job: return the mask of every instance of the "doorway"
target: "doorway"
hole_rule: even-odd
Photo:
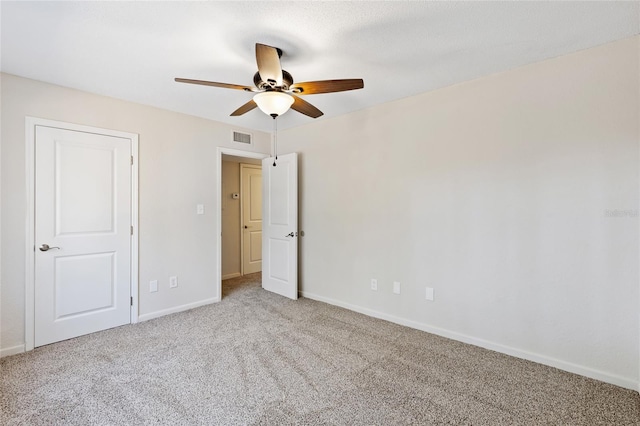
[[[261,224],[256,223],[261,217],[262,203],[261,160],[269,156],[265,154],[249,152],[226,148],[218,148],[217,156],[218,178],[218,251],[217,268],[218,272],[217,293],[218,300],[222,300],[222,281],[228,279],[234,279],[250,273],[258,273],[262,268],[262,247]],[[246,174],[243,180],[243,169]],[[247,252],[247,256],[242,255]]]
[[[263,289],[296,300],[298,296],[298,182],[297,152],[279,156],[277,163],[279,167],[269,167],[275,161],[266,154],[256,153],[218,147],[217,152],[217,234],[217,266],[216,297],[218,301],[222,299],[222,196],[222,155],[230,155],[246,158],[261,159],[262,171],[263,222],[262,227],[263,236],[261,285]]]
[[[261,243],[261,216],[262,186],[261,177],[262,173],[260,160],[228,155],[223,155],[221,166],[222,177],[221,181],[222,195],[221,200],[222,232],[221,271],[222,281],[261,271],[262,262]]]

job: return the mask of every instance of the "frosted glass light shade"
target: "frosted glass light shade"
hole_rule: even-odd
[[[283,92],[271,91],[267,91],[256,94],[253,99],[261,110],[268,115],[281,115],[289,110],[294,101],[293,97]]]

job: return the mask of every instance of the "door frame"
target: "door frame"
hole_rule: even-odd
[[[139,171],[138,167],[139,135],[131,133],[34,117],[25,116],[26,178],[26,195],[27,213],[25,279],[25,351],[33,350],[35,342],[35,205],[35,127],[40,126],[105,135],[129,139],[131,143],[132,166],[131,173],[131,223],[134,228],[131,240],[131,263],[130,280],[132,303],[130,311],[130,323],[137,323],[139,314],[138,267],[139,228],[138,223],[138,181]]]
[[[240,213],[241,237],[240,242],[241,254],[240,259],[241,271],[241,276],[245,276],[245,270],[244,259],[245,255],[244,250],[244,230],[242,227],[244,219],[244,201],[243,194],[244,196],[243,185],[243,177],[242,173],[244,168],[258,169],[262,171],[262,165],[239,163],[240,175]]]
[[[217,301],[222,301],[222,272],[221,268],[222,234],[222,155],[230,155],[234,156],[261,160],[269,157],[269,154],[239,150],[231,148],[217,147],[216,158],[216,191],[217,193],[216,220],[216,282],[215,297]]]

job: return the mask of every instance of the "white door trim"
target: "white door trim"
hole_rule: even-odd
[[[27,208],[25,280],[25,351],[33,350],[35,342],[35,313],[34,309],[35,295],[35,202],[35,126],[41,126],[99,134],[107,135],[124,138],[131,140],[131,151],[133,158],[131,187],[131,222],[134,229],[131,241],[131,295],[133,299],[130,318],[132,323],[138,323],[138,243],[138,150],[139,136],[136,134],[69,123],[27,116],[25,117],[26,175],[27,190],[26,197]]]
[[[221,291],[222,291],[221,262],[221,256],[222,214],[221,210],[222,204],[222,154],[262,160],[263,159],[269,157],[269,154],[254,152],[244,151],[230,148],[218,147],[216,155],[216,182],[217,199],[216,216],[216,230],[217,250],[216,269],[217,273],[216,278],[216,298],[219,302],[222,298]]]

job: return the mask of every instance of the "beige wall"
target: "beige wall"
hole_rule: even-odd
[[[222,160],[222,167],[222,251],[221,255],[222,269],[222,277],[224,278],[241,275],[241,256],[240,203],[240,198],[236,199],[232,199],[232,193],[241,193],[240,182],[240,163],[236,161],[226,161]]]
[[[140,315],[159,314],[178,307],[214,299],[217,279],[216,262],[216,152],[218,146],[269,153],[269,134],[253,131],[254,147],[231,143],[231,127],[221,123],[65,88],[1,73],[1,161],[1,200],[2,204],[1,241],[2,251],[0,349],[7,351],[24,343],[25,233],[26,226],[25,139],[25,115],[135,133],[139,134],[140,147],[139,158],[139,247]],[[169,289],[168,278],[171,274],[179,277],[179,288]],[[149,280],[158,279],[160,290],[156,293],[149,293]],[[205,215],[196,215],[196,204],[205,204]]]
[[[614,43],[327,120],[280,132],[281,152],[300,152],[300,227],[306,234],[301,240],[301,288],[306,295],[402,323],[637,389],[639,360],[639,232],[638,219],[639,37]],[[435,288],[435,302],[425,301],[426,286]],[[392,294],[392,281],[401,281],[402,295]],[[378,279],[378,292],[370,291],[370,278]],[[630,212],[614,218],[608,213],[616,210]]]

